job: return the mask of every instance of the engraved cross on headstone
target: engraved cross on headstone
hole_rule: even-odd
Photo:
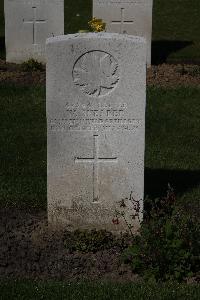
[[[123,8],[121,8],[121,20],[113,21],[111,21],[111,25],[119,25],[120,23],[120,32],[119,32],[120,34],[125,33],[127,32],[124,30],[124,25],[129,24],[127,25],[131,25],[135,22],[133,20],[131,21],[126,21],[125,18],[125,9]]]
[[[23,23],[28,24],[32,24],[33,26],[32,33],[33,31],[33,44],[37,44],[36,39],[36,34],[37,30],[36,25],[40,23],[46,23],[46,20],[38,19],[37,20],[36,13],[37,9],[36,7],[32,7],[33,11],[33,19],[29,20],[24,21],[26,20],[24,19],[23,18]]]
[[[118,157],[99,157],[99,149],[98,136],[99,135],[95,134],[93,136],[93,157],[79,157],[75,158],[75,163],[89,163],[93,164],[93,202],[96,203],[99,201],[99,191],[98,187],[99,181],[99,163],[116,163],[118,159],[116,158]]]

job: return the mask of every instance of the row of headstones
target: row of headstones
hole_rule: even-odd
[[[48,218],[50,224],[68,226],[69,229],[82,228],[90,228],[105,229],[118,232],[127,229],[127,224],[136,230],[142,218],[144,183],[145,114],[146,90],[146,63],[147,51],[145,38],[115,33],[89,33],[52,37],[47,40],[46,46],[47,74],[47,128],[48,132],[47,147]],[[19,49],[23,50],[21,37],[32,55],[38,48],[39,42],[46,38],[42,29],[45,23],[46,29],[52,35],[56,35],[63,26],[63,1],[49,1],[41,6],[35,5],[36,1],[31,1],[28,6],[21,1],[21,6],[16,5],[19,1],[6,0],[5,12],[10,13],[10,21],[5,24],[15,22],[16,30],[9,26],[10,35],[13,29],[13,41],[10,39],[9,57],[15,59],[28,58],[26,51],[21,54]],[[125,6],[131,4],[132,0],[126,0],[125,5],[118,11],[125,22]],[[117,22],[122,33],[129,24],[118,24],[118,20],[114,14],[111,22]],[[19,14],[14,14],[14,8],[22,14],[19,22]],[[98,0],[96,4],[104,6],[105,2]],[[118,1],[110,0],[111,5],[117,5]],[[109,24],[106,16],[98,15],[102,18]],[[140,7],[140,0],[133,2]],[[16,47],[13,53],[12,41]],[[52,16],[52,20],[48,19],[45,15]],[[20,35],[15,34],[18,28]],[[30,36],[30,28],[33,28]],[[21,8],[26,7],[27,11]]]
[[[48,37],[62,35],[64,34],[64,0],[4,0],[5,20],[6,57],[8,62],[20,63],[29,59],[32,58],[42,62],[46,62],[45,53],[45,42]],[[132,35],[145,37],[147,43],[147,65],[151,65],[151,43],[152,21],[152,12],[153,0],[93,0],[93,16],[102,19],[106,24],[106,32],[126,33]]]

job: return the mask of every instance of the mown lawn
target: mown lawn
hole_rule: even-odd
[[[200,146],[200,108],[199,104],[200,94],[200,88],[187,88],[172,89],[149,88],[147,95],[146,132],[145,192],[145,195],[149,195],[152,198],[163,195],[166,191],[168,182],[174,187],[178,197],[187,201],[194,202],[198,201],[200,194],[200,156],[199,152]],[[46,131],[45,108],[45,89],[42,87],[20,87],[0,86],[0,93],[1,97],[0,106],[1,131],[0,140],[0,161],[1,165],[0,172],[0,206],[24,206],[40,208],[46,208]]]
[[[27,206],[30,207],[46,207],[46,131],[45,108],[45,88],[27,88],[5,86],[0,88],[1,101],[0,102],[1,133],[0,138],[1,143],[0,152],[0,193],[1,205]]]
[[[194,62],[200,62],[200,34],[199,36],[200,20],[199,16],[200,10],[200,0],[170,0],[166,1],[160,0],[154,0],[153,23],[153,40],[152,49],[153,63],[160,63],[165,61],[172,62],[184,61],[187,62],[193,61]],[[88,20],[90,20],[92,16],[92,0],[65,0],[65,33],[74,33],[81,29],[88,29]],[[4,44],[4,31],[3,4],[4,0],[0,0],[0,55],[5,57]]]
[[[145,180],[145,193],[149,195],[153,198],[163,195],[163,190],[169,182],[175,189],[176,195],[185,201],[194,201],[199,204],[200,192],[200,138],[199,134],[200,130],[200,109],[199,105],[200,89],[191,88],[180,88],[168,89],[152,88],[148,89],[147,98],[146,129],[146,147]]]
[[[5,58],[5,49],[4,32],[5,25],[4,22],[4,0],[0,0],[0,58]]]
[[[154,0],[153,29],[153,46],[152,44],[153,61],[160,62],[166,59],[169,62],[173,62],[184,61],[188,62],[193,61],[200,62],[200,34],[199,36],[200,20],[199,16],[200,10],[200,0],[169,0],[165,1],[161,0]]]
[[[53,300],[57,299],[78,300],[130,300],[168,300],[175,300],[179,299],[184,300],[198,300],[200,296],[200,286],[195,285],[177,284],[142,284],[132,284],[134,283],[124,284],[102,283],[82,282],[77,284],[73,283],[55,282],[42,282],[20,281],[2,281],[0,284],[0,299],[5,300],[9,299],[22,300],[36,300],[43,299]]]

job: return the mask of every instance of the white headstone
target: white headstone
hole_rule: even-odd
[[[45,62],[45,42],[48,37],[64,34],[64,0],[4,0],[5,22],[5,31],[6,53],[6,60],[9,62],[20,63],[32,58],[41,62]]]
[[[145,37],[147,41],[147,65],[150,66],[151,64],[151,46],[152,24],[152,16],[153,0],[93,0],[93,17],[99,18],[103,20],[106,24],[106,32],[126,33],[130,35],[139,36]]]
[[[118,226],[114,220],[117,210],[121,210],[120,201],[131,194],[136,201],[143,200],[145,124],[146,80],[146,66],[145,62],[146,50],[146,44],[143,38],[124,35],[105,33],[91,33],[87,34],[77,34],[47,39],[47,113],[48,135],[48,208],[49,222],[53,224],[68,225],[73,229],[78,228],[103,228],[113,231],[127,230],[125,222],[121,219]],[[138,228],[138,220],[133,221],[133,203],[127,201],[125,210],[127,221]],[[140,211],[140,218],[142,208],[141,204]]]

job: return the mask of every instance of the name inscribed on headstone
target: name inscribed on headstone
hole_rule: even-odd
[[[108,131],[117,130],[136,130],[140,126],[141,120],[132,118],[128,118],[126,117],[128,110],[127,103],[118,104],[114,107],[108,104],[100,106],[91,104],[87,105],[82,104],[78,103],[70,104],[67,103],[65,107],[65,113],[66,117],[59,119],[51,119],[49,124],[50,130],[55,131],[80,130],[110,130]],[[82,116],[80,119],[80,115]]]

